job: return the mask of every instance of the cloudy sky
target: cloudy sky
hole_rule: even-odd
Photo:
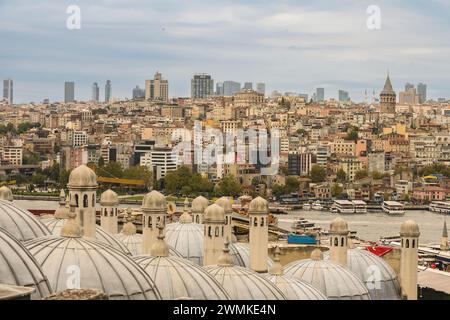
[[[180,0],[0,0],[0,79],[10,78],[14,80],[15,102],[42,101],[45,97],[57,102],[63,99],[64,80],[76,81],[76,98],[80,100],[90,99],[92,82],[98,82],[101,87],[101,98],[104,98],[104,85],[107,79],[112,79],[114,98],[130,97],[132,88],[137,85],[144,87],[144,82],[158,70],[170,81],[170,96],[188,96],[190,92],[190,78],[196,72],[210,73],[216,82],[225,80],[265,82],[269,93],[274,90],[312,94],[316,87],[325,87],[326,97],[336,97],[339,87],[348,91],[355,101],[364,100],[364,90],[380,92],[388,69],[397,92],[407,82],[428,84],[428,95],[434,98],[450,96],[450,0],[369,0],[330,0],[326,1],[278,0],[222,0],[218,1]],[[81,30],[69,30],[66,26],[68,5],[78,5],[81,10]],[[381,11],[381,30],[368,30],[366,23],[369,16],[366,12],[369,5],[377,5]]]

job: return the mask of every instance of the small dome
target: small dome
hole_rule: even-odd
[[[81,288],[97,289],[106,293],[112,299],[160,300],[161,297],[152,280],[131,258],[117,250],[94,239],[78,237],[68,237],[49,236],[28,241],[25,245],[41,266],[55,292],[59,292],[65,290],[72,274],[68,270],[75,272],[74,266],[78,266],[81,272],[80,283]]]
[[[198,265],[203,266],[203,249],[204,229],[203,225],[195,223],[178,223],[171,223],[166,225],[165,232],[165,240],[169,246],[172,246],[175,250],[181,254],[183,258],[187,259]]]
[[[287,300],[327,300],[326,296],[324,295],[317,289],[305,281],[299,280],[291,276],[285,275],[268,275],[268,280],[275,284],[279,290],[283,293]]]
[[[107,190],[101,194],[100,200],[100,204],[103,206],[117,206],[119,203],[119,201],[117,193],[116,193],[110,189]]]
[[[32,287],[36,289],[31,296],[32,299],[40,299],[49,295],[52,293],[51,287],[46,278],[39,264],[24,246],[9,233],[0,227],[0,283],[15,285],[19,286]]]
[[[172,300],[187,297],[198,300],[228,300],[229,298],[224,288],[206,271],[201,267],[183,258],[171,256],[166,257],[162,256],[155,257],[146,255],[144,256],[139,256],[132,258],[150,275],[164,300]]]
[[[215,223],[224,223],[225,221],[225,213],[224,209],[220,206],[216,204],[212,204],[205,209],[204,214],[204,222]]]
[[[1,188],[0,186],[0,200],[13,201],[13,195],[11,190],[7,187],[6,186],[2,186]]]
[[[209,200],[202,196],[198,196],[193,200],[191,205],[191,209],[193,213],[201,213],[201,215],[208,206],[209,204]]]
[[[155,190],[152,190],[152,191],[145,195],[145,196],[142,203],[142,210],[159,211],[166,211],[166,200],[163,194]]]
[[[24,241],[52,234],[45,225],[31,213],[14,205],[11,201],[0,200],[0,227],[5,229],[8,232],[13,235],[13,237],[21,241]]]
[[[419,228],[418,224],[414,221],[413,220],[409,220],[402,223],[401,227],[400,236],[405,237],[418,237],[420,234]]]
[[[315,258],[295,261],[290,263],[284,267],[284,273],[297,279],[302,280],[307,282],[320,291],[330,300],[370,300],[370,296],[367,289],[360,279],[345,267],[329,260],[323,260],[319,259],[321,254],[313,252]]]
[[[259,196],[258,197],[254,199],[250,202],[248,212],[250,213],[259,214],[257,213],[264,214],[268,214],[269,210],[268,209],[268,202],[263,198]]]
[[[226,241],[224,251],[219,258],[218,265],[212,265],[204,267],[224,288],[232,300],[284,300],[285,298],[281,291],[271,282],[263,276],[247,268],[233,265],[231,257],[229,254],[228,243]]]
[[[365,250],[355,248],[347,250],[347,268],[353,273],[366,285],[372,300],[396,300],[401,298],[400,286],[395,272],[386,261],[374,254],[366,250]],[[380,276],[375,284],[374,279],[375,274]],[[329,259],[329,252],[324,253],[325,259]]]
[[[118,239],[113,235],[108,232],[100,226],[96,224],[96,239],[103,243],[111,246],[125,254],[130,255],[131,253],[125,245]],[[57,236],[61,236],[61,230],[68,219],[64,219],[53,217],[47,218],[39,220],[48,228],[53,235]]]
[[[215,201],[215,205],[216,204],[220,206],[224,209],[226,215],[233,212],[232,207],[232,205],[230,199],[227,197],[222,197]]]
[[[345,233],[347,234],[349,230],[348,229],[348,225],[346,221],[340,217],[336,217],[331,223],[330,228],[330,232],[333,233]]]
[[[71,172],[69,177],[69,181],[67,185],[69,189],[71,188],[86,187],[91,188],[95,188],[98,186],[97,183],[97,177],[94,171],[85,165],[80,165]]]

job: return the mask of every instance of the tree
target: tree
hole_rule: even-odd
[[[438,163],[432,163],[434,164],[423,167],[420,171],[419,169],[419,175],[424,176],[435,174],[441,174],[447,177],[450,177],[450,167],[446,165]]]
[[[344,170],[343,169],[339,169],[336,174],[337,178],[336,180],[341,183],[346,182],[347,178],[347,176]]]
[[[313,183],[316,183],[325,181],[326,177],[326,172],[325,168],[321,166],[316,164],[317,165],[313,165],[310,172],[310,178]]]
[[[46,176],[40,173],[36,173],[31,177],[31,181],[33,185],[38,185],[36,186],[41,187],[45,186]]]
[[[345,138],[345,140],[352,140],[356,142],[358,139],[358,130],[355,128],[353,128],[347,135]]]
[[[285,190],[284,186],[282,186],[278,184],[274,184],[272,187],[272,195],[278,198],[279,197],[285,194]]]
[[[338,183],[334,183],[331,188],[331,191],[332,197],[337,197],[341,195],[343,191],[343,187],[341,187]]]
[[[96,170],[97,175],[100,176],[114,178],[122,178],[123,176],[123,171],[122,166],[119,162],[111,161],[102,168],[97,167]]]
[[[234,176],[229,174],[230,175],[226,175],[221,179],[220,179],[216,186],[214,190],[215,195],[218,196],[237,196],[241,194],[242,190],[242,185],[236,180]]]
[[[299,180],[297,178],[293,177],[287,177],[285,183],[285,191],[286,195],[288,193],[298,192],[300,184]]]
[[[105,163],[104,159],[101,155],[98,160],[98,167],[102,168],[103,166],[104,168]]]
[[[357,171],[356,171],[355,175],[355,179],[357,180],[368,177],[369,175],[368,171],[366,170],[359,170]]]
[[[383,174],[377,171],[373,171],[371,174],[372,178],[378,180],[383,178]]]
[[[151,187],[152,185],[153,180],[153,176],[152,172],[146,167],[137,165],[139,166],[132,166],[125,170],[124,170],[123,174],[123,178],[127,179],[144,180],[147,187]]]

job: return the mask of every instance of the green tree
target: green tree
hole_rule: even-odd
[[[233,175],[226,175],[221,179],[220,179],[216,186],[214,190],[215,195],[218,196],[237,196],[241,194],[242,190],[242,185],[237,181]]]
[[[343,169],[339,169],[336,174],[337,178],[337,182],[342,183],[346,182],[347,178],[347,176],[344,170]]]
[[[372,178],[378,180],[383,178],[383,174],[377,171],[373,171],[371,174]]]
[[[337,197],[342,194],[343,190],[343,186],[342,188],[338,183],[334,183],[331,188],[331,191],[332,197]]]
[[[282,195],[286,194],[284,186],[278,184],[274,184],[272,187],[272,195],[278,198],[279,197]]]
[[[105,163],[104,159],[101,155],[98,160],[98,164],[97,162],[98,167],[102,168],[103,166],[104,168]]]
[[[31,180],[32,184],[38,186],[38,187],[42,187],[45,186],[46,176],[40,173],[35,173],[31,178]]]
[[[111,161],[102,168],[97,167],[96,170],[97,175],[100,176],[114,178],[122,178],[123,176],[123,171],[122,166],[119,162]]]
[[[315,183],[321,182],[325,181],[326,177],[326,169],[322,166],[316,164],[312,166],[311,171],[309,176],[312,182]]]
[[[123,178],[129,179],[144,180],[147,187],[151,187],[152,185],[153,180],[153,176],[152,172],[146,167],[137,165],[139,166],[132,166],[125,170],[124,170],[123,174]]]
[[[345,138],[345,140],[351,140],[356,142],[358,139],[358,130],[355,128],[353,128],[347,135]]]
[[[356,180],[368,177],[369,175],[368,171],[363,169],[364,170],[360,170],[356,171],[355,176],[355,178]]]
[[[289,193],[298,192],[300,184],[300,183],[298,179],[294,177],[287,177],[285,183],[285,193]]]

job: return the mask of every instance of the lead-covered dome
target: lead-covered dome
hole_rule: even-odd
[[[71,188],[86,187],[91,188],[95,188],[98,186],[97,181],[97,177],[94,171],[85,165],[81,165],[71,171],[69,178],[69,180],[67,186],[69,189]]]
[[[415,221],[411,220],[406,220],[408,221],[403,222],[401,226],[400,236],[405,237],[418,237],[420,234],[419,227],[417,223]]]
[[[202,266],[203,264],[203,249],[204,229],[203,225],[195,223],[182,223],[179,222],[175,223],[166,224],[165,234],[165,238],[168,245],[172,247],[181,254],[183,258],[187,259],[196,264]]]
[[[397,276],[395,272],[385,260],[366,250],[353,248],[347,250],[347,268],[360,279],[365,285],[368,290],[372,300],[394,300],[401,299],[401,291]],[[325,259],[329,259],[329,255],[328,252],[324,254]]]
[[[202,214],[209,204],[209,200],[202,196],[198,196],[193,200],[191,205],[191,209],[193,213],[198,213]]]
[[[230,254],[234,265],[242,266],[243,267],[250,268],[250,246],[248,243],[236,242],[232,242],[229,244]],[[272,267],[273,265],[273,261],[269,258],[271,257],[267,257],[267,265],[268,269]]]
[[[1,188],[0,186],[0,200],[13,201],[13,195],[11,190],[7,187],[6,186],[2,186]]]
[[[15,205],[11,201],[0,200],[0,227],[3,228],[11,234],[15,238],[21,241],[24,241],[40,237],[52,234],[43,223],[31,213]]]
[[[227,197],[223,196],[215,201],[215,205],[216,204],[220,206],[224,209],[226,215],[232,212],[232,205],[230,199]]]
[[[31,296],[32,299],[40,299],[49,295],[52,294],[51,287],[39,264],[24,246],[9,233],[0,227],[0,283],[8,284],[27,287],[32,287],[36,289]]]
[[[212,204],[205,209],[204,214],[204,222],[217,223],[224,223],[225,219],[225,212],[223,208],[217,204]]]
[[[323,260],[323,256],[319,249],[313,251],[310,259],[301,260],[292,262],[284,267],[284,273],[293,277],[307,282],[320,291],[330,300],[370,300],[370,296],[367,289],[360,279],[345,267],[330,260]]]
[[[152,190],[152,191],[146,194],[143,199],[142,204],[142,210],[149,210],[166,211],[167,203],[166,205],[166,200],[163,194],[155,190]]]
[[[219,257],[218,264],[204,267],[224,288],[232,300],[283,300],[286,298],[277,287],[265,277],[249,269],[242,267],[233,265],[231,256],[229,254],[228,243],[226,243],[223,254]]]
[[[117,193],[110,189],[107,190],[101,194],[100,199],[100,204],[103,206],[115,206],[119,204],[119,201]]]
[[[258,196],[249,203],[248,211],[249,213],[258,214],[258,213],[263,214],[268,214],[269,210],[268,209],[268,204],[267,200],[259,196]]]

